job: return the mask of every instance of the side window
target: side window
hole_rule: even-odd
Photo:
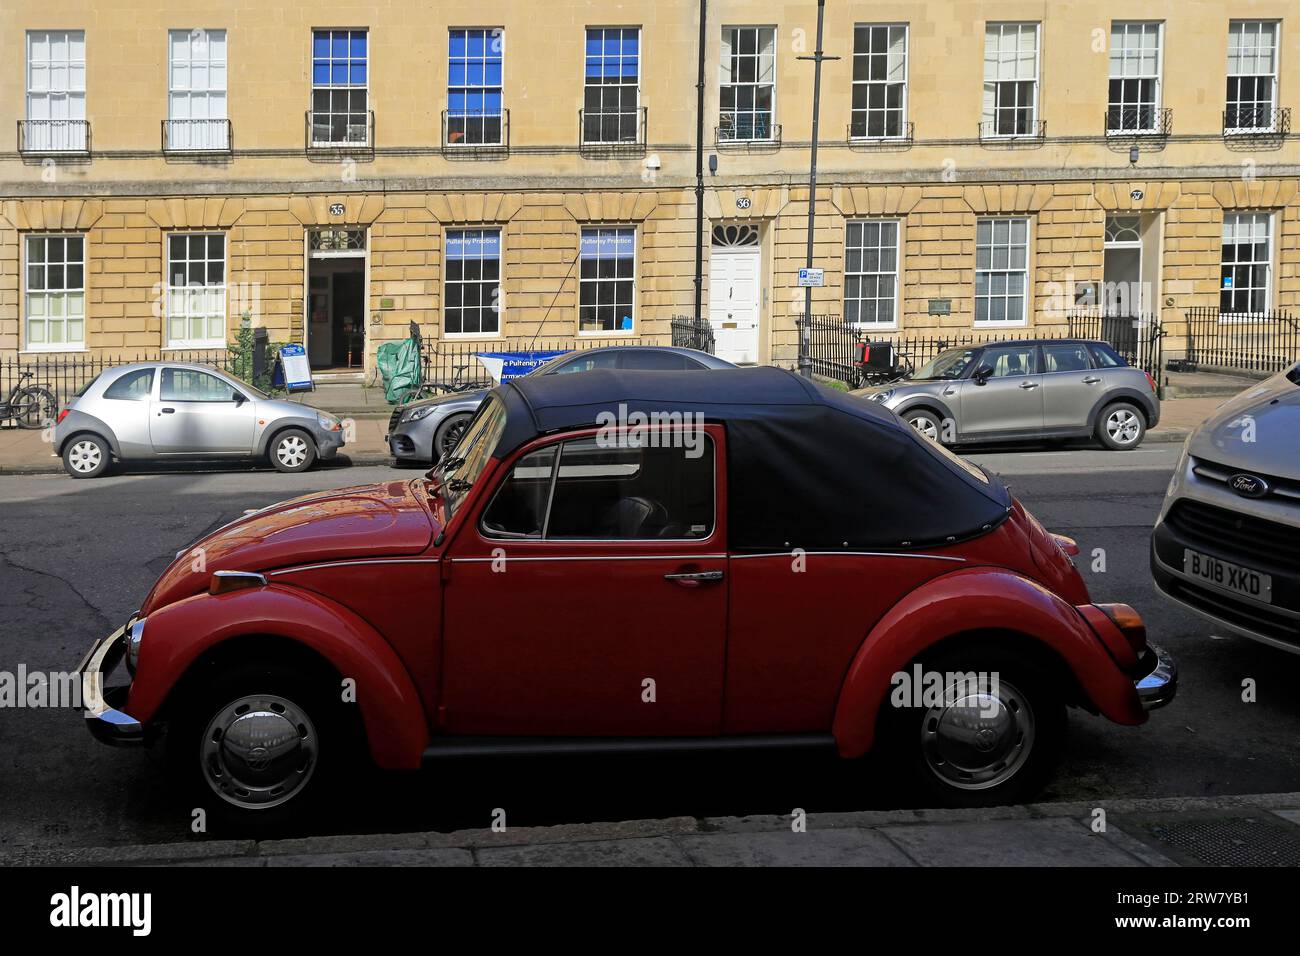
[[[593,354],[580,356],[555,368],[550,374],[564,374],[584,372],[599,369],[614,369],[617,365],[618,353],[606,351]]]
[[[160,400],[165,401],[221,402],[230,402],[234,400],[234,389],[221,379],[208,373],[192,369],[172,368],[164,368],[161,373],[160,390]]]
[[[558,445],[550,445],[523,456],[513,467],[510,474],[502,483],[482,519],[482,528],[488,536],[500,537],[541,538],[552,481],[553,466],[558,449]]]
[[[696,367],[693,362],[688,365],[685,357],[680,354],[653,349],[637,349],[624,352],[622,358],[622,368],[630,370],[683,370]]]
[[[1090,349],[1091,353],[1096,363],[1098,368],[1109,368],[1122,367],[1125,363],[1112,351],[1106,347],[1095,344],[1091,344]]]
[[[1036,346],[1032,345],[1010,347],[1003,347],[986,350],[979,362],[979,367],[992,369],[990,378],[1015,377],[1037,373]]]
[[[104,398],[108,399],[132,401],[147,401],[151,396],[154,372],[152,368],[136,370],[121,376],[104,391]]]
[[[1090,368],[1087,348],[1081,343],[1073,344],[1049,345],[1043,345],[1043,353],[1046,373],[1083,371]]]

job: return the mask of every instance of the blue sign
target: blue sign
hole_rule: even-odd
[[[495,229],[486,229],[482,230],[448,230],[446,242],[446,258],[450,260],[479,259],[495,259],[500,257],[500,231]]]
[[[1233,286],[1233,276],[1223,276],[1223,289],[1231,289]]]
[[[273,385],[286,388],[289,392],[309,390],[314,388],[309,364],[304,347],[300,344],[290,344],[284,346],[279,350],[272,376]]]
[[[559,356],[567,354],[570,350],[534,350],[532,351],[484,353],[477,353],[476,357],[496,382],[503,382],[526,375],[547,362]]]
[[[633,258],[635,253],[635,230],[628,228],[585,230],[581,238],[581,256],[585,259]]]

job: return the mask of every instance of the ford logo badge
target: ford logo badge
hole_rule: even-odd
[[[1268,483],[1262,478],[1249,474],[1239,473],[1231,476],[1228,483],[1230,488],[1239,495],[1249,498],[1260,498],[1268,494],[1270,490]]]

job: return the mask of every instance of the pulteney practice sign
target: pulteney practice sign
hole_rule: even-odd
[[[272,379],[273,385],[285,388],[289,392],[314,390],[310,367],[304,347],[300,344],[290,344],[282,347],[278,353]]]

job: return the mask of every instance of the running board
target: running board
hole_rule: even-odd
[[[762,750],[835,749],[835,740],[832,734],[782,734],[778,735],[742,735],[727,737],[612,738],[494,737],[443,737],[423,752],[422,761],[426,764],[436,760],[472,757],[500,757],[546,755],[603,755],[641,753],[659,754]]]

